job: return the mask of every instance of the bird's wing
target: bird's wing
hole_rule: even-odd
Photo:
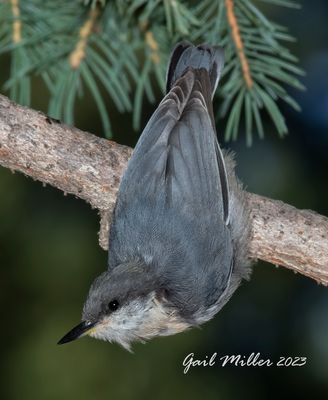
[[[208,73],[204,70],[189,70],[176,83],[160,104],[148,123],[135,149],[121,183],[118,198],[118,208],[123,201],[126,206],[137,198],[147,198],[147,201],[156,203],[163,202],[169,207],[190,211],[196,214],[206,212],[220,216],[227,225],[229,218],[229,198],[227,178],[223,157],[217,141],[212,113],[211,91]]]

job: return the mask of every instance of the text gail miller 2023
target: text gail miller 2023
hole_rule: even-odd
[[[224,355],[219,358],[216,352],[210,356],[206,356],[202,359],[196,359],[194,353],[189,353],[184,359],[182,364],[184,368],[184,374],[187,374],[191,368],[196,367],[212,367],[217,364],[222,367],[228,366],[229,365],[239,367],[269,367],[273,366],[282,367],[296,367],[305,366],[308,357],[300,357],[296,356],[292,357],[280,356],[278,360],[274,361],[269,358],[262,358],[260,352],[254,353],[254,352],[249,355]]]

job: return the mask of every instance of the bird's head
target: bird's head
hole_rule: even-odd
[[[138,341],[145,341],[157,336],[165,336],[177,333],[189,328],[189,324],[180,315],[179,311],[169,299],[168,293],[159,276],[154,275],[151,271],[144,270],[151,267],[135,263],[121,264],[111,271],[106,271],[96,278],[91,287],[86,301],[83,308],[82,322],[65,335],[58,343],[62,344],[67,343],[85,335],[89,335],[95,338],[118,343],[130,351],[131,342]]]

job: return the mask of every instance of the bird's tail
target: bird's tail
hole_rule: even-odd
[[[180,78],[187,70],[192,69],[196,70],[199,69],[204,69],[208,71],[212,90],[212,98],[214,94],[224,65],[224,58],[223,49],[218,46],[210,46],[205,44],[203,45],[195,46],[188,42],[184,41],[177,44],[171,55],[167,75],[167,92],[169,92],[176,80]]]

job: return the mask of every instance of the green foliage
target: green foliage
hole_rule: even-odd
[[[42,78],[49,90],[49,115],[73,125],[75,101],[87,93],[91,95],[99,111],[106,136],[111,137],[110,119],[106,105],[109,97],[120,112],[132,112],[134,129],[139,129],[143,101],[155,102],[154,88],[159,87],[164,93],[166,64],[172,48],[177,41],[184,39],[197,43],[206,42],[224,47],[226,63],[219,92],[220,106],[216,113],[217,117],[227,117],[225,140],[236,139],[241,126],[244,126],[247,144],[251,144],[253,134],[257,132],[261,138],[264,134],[262,121],[263,111],[268,113],[281,136],[288,131],[283,116],[276,103],[280,98],[298,111],[298,106],[285,89],[286,84],[302,90],[302,85],[297,78],[303,71],[297,67],[297,60],[283,43],[295,40],[287,33],[286,28],[268,20],[259,7],[261,2],[293,8],[297,8],[297,4],[289,0],[233,0],[204,0],[200,2],[177,0],[118,0],[114,1],[80,0],[69,2],[62,0],[46,2],[40,0],[12,1],[0,3],[0,56],[9,52],[11,56],[10,76],[3,88],[10,91],[10,97],[22,104],[30,105],[31,78],[36,75]],[[18,14],[13,7],[14,2],[18,4]]]

